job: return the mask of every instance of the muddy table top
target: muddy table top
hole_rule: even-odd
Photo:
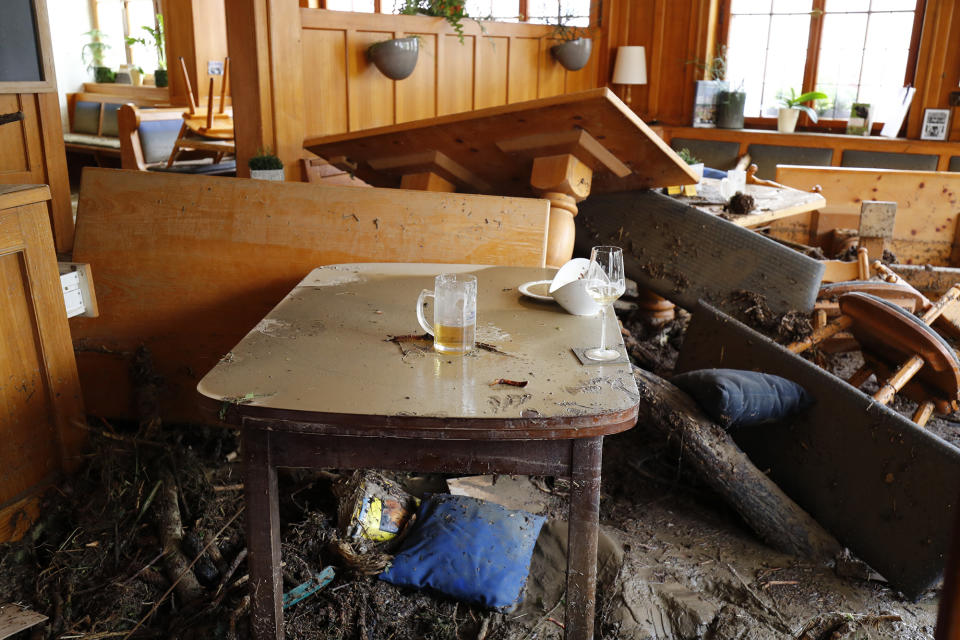
[[[518,293],[519,284],[553,277],[553,269],[426,264],[347,264],[315,269],[202,379],[197,389],[232,422],[248,416],[350,426],[355,430],[374,429],[378,435],[388,435],[390,430],[443,431],[443,436],[488,439],[544,439],[589,437],[623,431],[634,424],[639,397],[629,362],[583,366],[571,348],[597,346],[600,329],[600,317],[574,317],[554,303],[531,300]],[[478,276],[477,341],[486,345],[464,356],[438,355],[425,340],[390,341],[390,337],[422,334],[414,310],[421,289],[433,289],[433,277],[440,272],[472,273]],[[608,314],[608,344],[622,343],[614,314]],[[522,387],[493,383],[501,379],[527,383]]]

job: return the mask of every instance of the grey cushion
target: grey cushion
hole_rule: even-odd
[[[950,159],[948,167],[948,171],[955,172],[960,172],[960,156],[954,156]]]
[[[748,152],[751,158],[751,162],[758,165],[757,177],[764,179],[776,179],[776,168],[777,164],[812,166],[829,166],[831,163],[833,151],[827,148],[815,148],[773,145],[751,144],[748,148]]]
[[[92,146],[113,149],[120,149],[120,142],[118,138],[114,137],[107,137],[88,134],[72,133],[65,133],[63,137],[65,143],[68,145],[72,144],[77,145]]]
[[[108,136],[118,136],[118,111],[122,104],[112,103],[105,103],[103,106],[104,111],[101,135]]]
[[[98,133],[101,104],[97,102],[77,101],[74,108],[73,133],[97,135]]]
[[[930,155],[852,150],[845,150],[842,156],[841,167],[857,167],[902,170],[914,170],[937,171],[938,155]]]
[[[739,143],[733,142],[679,138],[673,138],[670,143],[671,147],[678,152],[685,147],[691,154],[701,161],[708,167],[723,170],[734,168],[739,157]]]
[[[142,121],[139,128],[139,135],[145,163],[148,164],[166,161],[169,157],[182,125],[182,119],[170,120]]]

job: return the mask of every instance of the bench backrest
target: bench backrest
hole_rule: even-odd
[[[865,199],[897,202],[897,212],[892,243],[887,245],[902,263],[960,266],[960,246],[958,242],[958,219],[960,212],[960,173],[925,171],[912,171],[779,165],[775,179],[782,184],[807,191],[819,184],[828,205],[820,212],[815,233],[821,235],[833,228],[857,229],[861,204]]]
[[[165,419],[198,420],[195,385],[304,275],[317,266],[353,262],[425,262],[544,266],[549,202],[537,199],[259,181],[243,179],[87,168],[82,177],[73,258],[92,265],[101,316],[94,319],[71,319],[72,336],[80,349],[78,359],[88,412],[111,417],[133,417],[127,358],[142,343],[152,351],[155,367],[166,380],[162,408]],[[411,300],[410,332],[419,332]]]
[[[186,111],[185,107],[141,109],[131,103],[121,106],[118,122],[122,168],[145,171],[150,166],[165,163],[171,153],[183,123],[183,115]]]

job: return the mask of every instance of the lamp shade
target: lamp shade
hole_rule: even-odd
[[[617,84],[642,85],[647,83],[645,52],[645,46],[622,46],[618,48],[612,83]]]

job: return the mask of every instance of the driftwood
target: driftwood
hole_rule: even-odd
[[[674,444],[679,446],[685,460],[692,463],[699,477],[722,496],[741,516],[750,528],[769,545],[783,552],[824,561],[834,558],[841,550],[840,544],[808,514],[797,505],[744,454],[725,430],[707,417],[691,397],[667,381],[642,369],[633,367],[640,395],[639,420],[647,422],[665,435]]]
[[[171,582],[179,581],[176,585],[176,592],[182,604],[192,603],[205,593],[191,569],[191,564],[180,549],[184,534],[178,502],[178,488],[172,472],[164,467],[161,471],[162,486],[159,498],[158,522],[162,546],[165,553],[164,564],[167,575]]]

